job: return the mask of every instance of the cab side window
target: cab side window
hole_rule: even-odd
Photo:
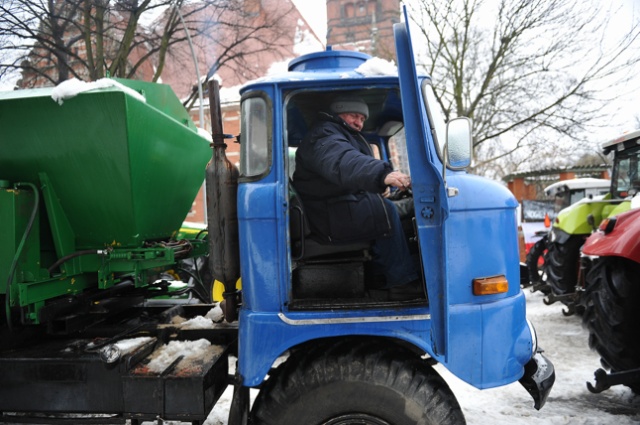
[[[269,106],[264,98],[260,97],[250,97],[242,101],[242,112],[241,131],[242,139],[241,143],[240,172],[241,177],[259,177],[267,173],[270,165],[271,127],[271,119]]]

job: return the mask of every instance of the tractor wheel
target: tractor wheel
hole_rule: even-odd
[[[589,330],[589,346],[600,354],[603,366],[611,371],[616,372],[640,368],[640,308],[640,283],[637,278],[640,274],[640,265],[630,260],[618,257],[602,257],[595,261],[587,275],[584,299],[586,307],[583,317],[583,322]],[[640,382],[628,385],[636,394],[640,394]]]
[[[547,249],[548,239],[548,235],[545,235],[533,245],[527,254],[526,259],[526,263],[529,274],[530,284],[536,286],[540,286],[547,279],[543,272],[543,268],[539,267],[539,262],[541,258],[543,258]],[[548,286],[545,286],[540,289],[543,293],[548,294],[549,292]]]
[[[586,238],[582,235],[571,236],[565,243],[551,242],[547,244],[547,252],[544,257],[544,264],[543,268],[548,284],[555,295],[562,295],[575,292],[578,277],[580,249]]]
[[[295,353],[270,376],[256,399],[252,412],[254,423],[262,425],[347,425],[351,424],[374,425],[409,425],[464,424],[465,420],[457,400],[444,380],[418,356],[402,348],[383,342],[355,338],[331,344],[321,344],[312,349]]]

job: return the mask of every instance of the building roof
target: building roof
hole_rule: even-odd
[[[610,166],[604,164],[600,165],[591,165],[571,167],[561,168],[553,168],[529,171],[509,174],[503,177],[503,181],[508,182],[520,178],[540,178],[541,181],[547,176],[552,176],[565,173],[584,174],[594,174],[609,170]]]

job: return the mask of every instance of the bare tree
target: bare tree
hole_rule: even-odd
[[[93,80],[107,75],[126,78],[139,78],[143,75],[152,75],[151,80],[156,81],[161,77],[167,57],[176,46],[186,42],[188,33],[201,46],[207,46],[208,59],[216,69],[226,65],[254,72],[244,59],[255,52],[279,49],[283,30],[278,23],[290,9],[282,8],[266,13],[256,13],[256,9],[246,5],[253,2],[242,0],[51,0],[4,0],[0,5],[0,40],[10,39],[15,42],[0,44],[0,75],[18,69],[22,74],[21,87],[30,87],[57,84],[71,77]],[[158,15],[156,19],[147,24],[145,16]]]
[[[612,12],[597,1],[571,0],[459,0],[452,2],[433,0],[418,0],[413,15],[420,31],[426,39],[426,55],[420,60],[424,68],[433,78],[437,98],[446,117],[467,116],[474,120],[475,172],[497,176],[523,169],[557,165],[562,159],[573,158],[595,126],[600,125],[611,109],[606,111],[602,108],[616,99],[613,88],[622,88],[630,82],[640,60],[640,52],[637,48],[640,25],[636,21],[615,41],[611,41],[609,19]]]

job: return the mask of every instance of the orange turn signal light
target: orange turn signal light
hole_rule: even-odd
[[[478,278],[473,279],[473,291],[474,295],[489,295],[493,294],[506,293],[508,290],[508,282],[507,278],[503,274],[498,276]]]

